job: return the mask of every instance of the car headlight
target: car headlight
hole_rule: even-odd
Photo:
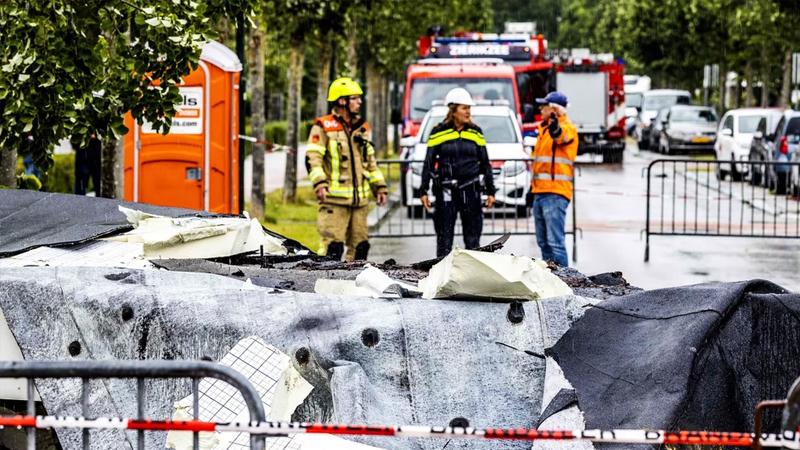
[[[521,161],[506,161],[502,167],[502,175],[506,177],[514,177],[525,171],[527,167],[525,163]]]
[[[669,138],[677,139],[682,140],[686,140],[690,138],[690,134],[686,132],[674,130],[667,133]]]

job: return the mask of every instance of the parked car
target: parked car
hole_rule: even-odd
[[[780,163],[785,162],[800,163],[800,112],[792,110],[786,110],[778,122],[773,141],[772,161]],[[800,194],[800,175],[796,166],[784,164],[771,165],[770,189],[774,189],[777,195],[790,193],[794,195]]]
[[[650,134],[653,121],[660,110],[678,104],[683,104],[687,105],[691,103],[691,96],[689,92],[684,90],[662,89],[649,90],[643,94],[642,105],[636,132],[639,148],[643,149],[647,149],[650,142]]]
[[[670,154],[677,152],[695,152],[712,151],[715,143],[718,118],[713,108],[705,106],[676,105],[667,109],[662,122],[658,144],[658,150],[663,153]]]
[[[763,115],[759,120],[752,138],[749,150],[749,161],[767,162],[772,161],[772,155],[774,144],[769,138],[774,132],[777,126],[777,122],[783,117],[783,110],[775,108],[767,108],[761,110]],[[750,185],[768,187],[770,184],[768,179],[771,171],[765,166],[759,165],[753,165],[751,174],[749,178]]]
[[[733,161],[745,161],[750,160],[750,149],[753,137],[756,131],[759,121],[767,115],[768,109],[760,108],[742,108],[728,111],[721,120],[717,133],[717,139],[714,149],[717,160],[731,160],[732,164],[721,164],[717,166],[717,174],[719,179],[724,179],[729,173],[732,181],[740,181],[746,176],[750,175],[750,164],[734,164]]]
[[[482,128],[487,144],[487,151],[493,166],[494,182],[496,189],[496,207],[514,208],[518,217],[527,217],[530,212],[525,199],[531,183],[531,174],[529,164],[522,160],[530,158],[531,147],[535,144],[535,138],[526,137],[524,143],[516,114],[507,106],[498,105],[484,106],[479,104],[471,109],[472,121]],[[404,149],[400,157],[407,161],[409,170],[404,171],[404,175],[401,180],[404,201],[409,217],[423,217],[423,208],[419,198],[423,163],[427,150],[427,142],[433,127],[444,119],[448,109],[444,106],[433,106],[424,117],[420,125],[421,132],[414,138],[406,138],[401,143]]]

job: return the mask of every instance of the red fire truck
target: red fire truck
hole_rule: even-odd
[[[609,54],[592,55],[588,50],[576,49],[568,56],[560,58],[556,65],[556,88],[566,95],[569,101],[567,109],[569,117],[579,131],[580,139],[579,154],[588,153],[603,154],[603,162],[610,163],[621,162],[625,145],[625,123],[624,64]]]
[[[427,36],[421,37],[418,42],[418,55],[426,61],[445,60],[476,60],[488,58],[497,59],[513,68],[516,89],[515,100],[510,102],[519,115],[523,126],[523,133],[527,135],[533,132],[540,118],[538,108],[534,99],[542,97],[554,89],[554,64],[547,55],[547,42],[542,35],[534,35],[521,33],[489,34],[473,32],[460,32],[451,37],[442,37],[434,30]],[[409,101],[413,96],[414,86],[407,81],[403,115],[405,122],[412,121]],[[413,64],[409,69],[408,75],[412,74]]]
[[[463,87],[478,101],[499,101],[509,105],[512,110],[519,113],[519,101],[514,70],[499,59],[486,58],[465,60],[447,58],[449,59],[423,59],[409,66],[407,70],[403,107],[403,136],[416,136],[422,120],[434,101],[442,101],[450,90],[457,87]]]

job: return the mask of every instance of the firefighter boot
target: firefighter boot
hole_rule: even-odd
[[[362,241],[356,246],[354,260],[358,261],[361,260],[367,260],[368,253],[370,248],[370,245],[368,241]]]
[[[326,254],[327,258],[338,261],[340,260],[344,252],[344,243],[340,241],[336,241],[329,244],[327,248],[327,252]]]

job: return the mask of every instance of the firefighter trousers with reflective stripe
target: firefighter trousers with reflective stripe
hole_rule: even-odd
[[[450,189],[448,193],[440,189],[435,189],[436,204],[433,217],[435,230],[437,235],[437,257],[446,256],[452,250],[454,238],[455,225],[457,217],[460,214],[462,224],[464,244],[466,249],[475,249],[479,247],[482,230],[483,220],[481,193],[477,182],[462,189]]]
[[[347,245],[346,261],[353,261],[357,245],[368,240],[368,225],[367,221],[369,209],[368,205],[357,207],[336,205],[325,203],[319,206],[318,213],[317,227],[321,238],[321,245],[318,253],[326,256],[328,247],[333,242],[341,242]]]

